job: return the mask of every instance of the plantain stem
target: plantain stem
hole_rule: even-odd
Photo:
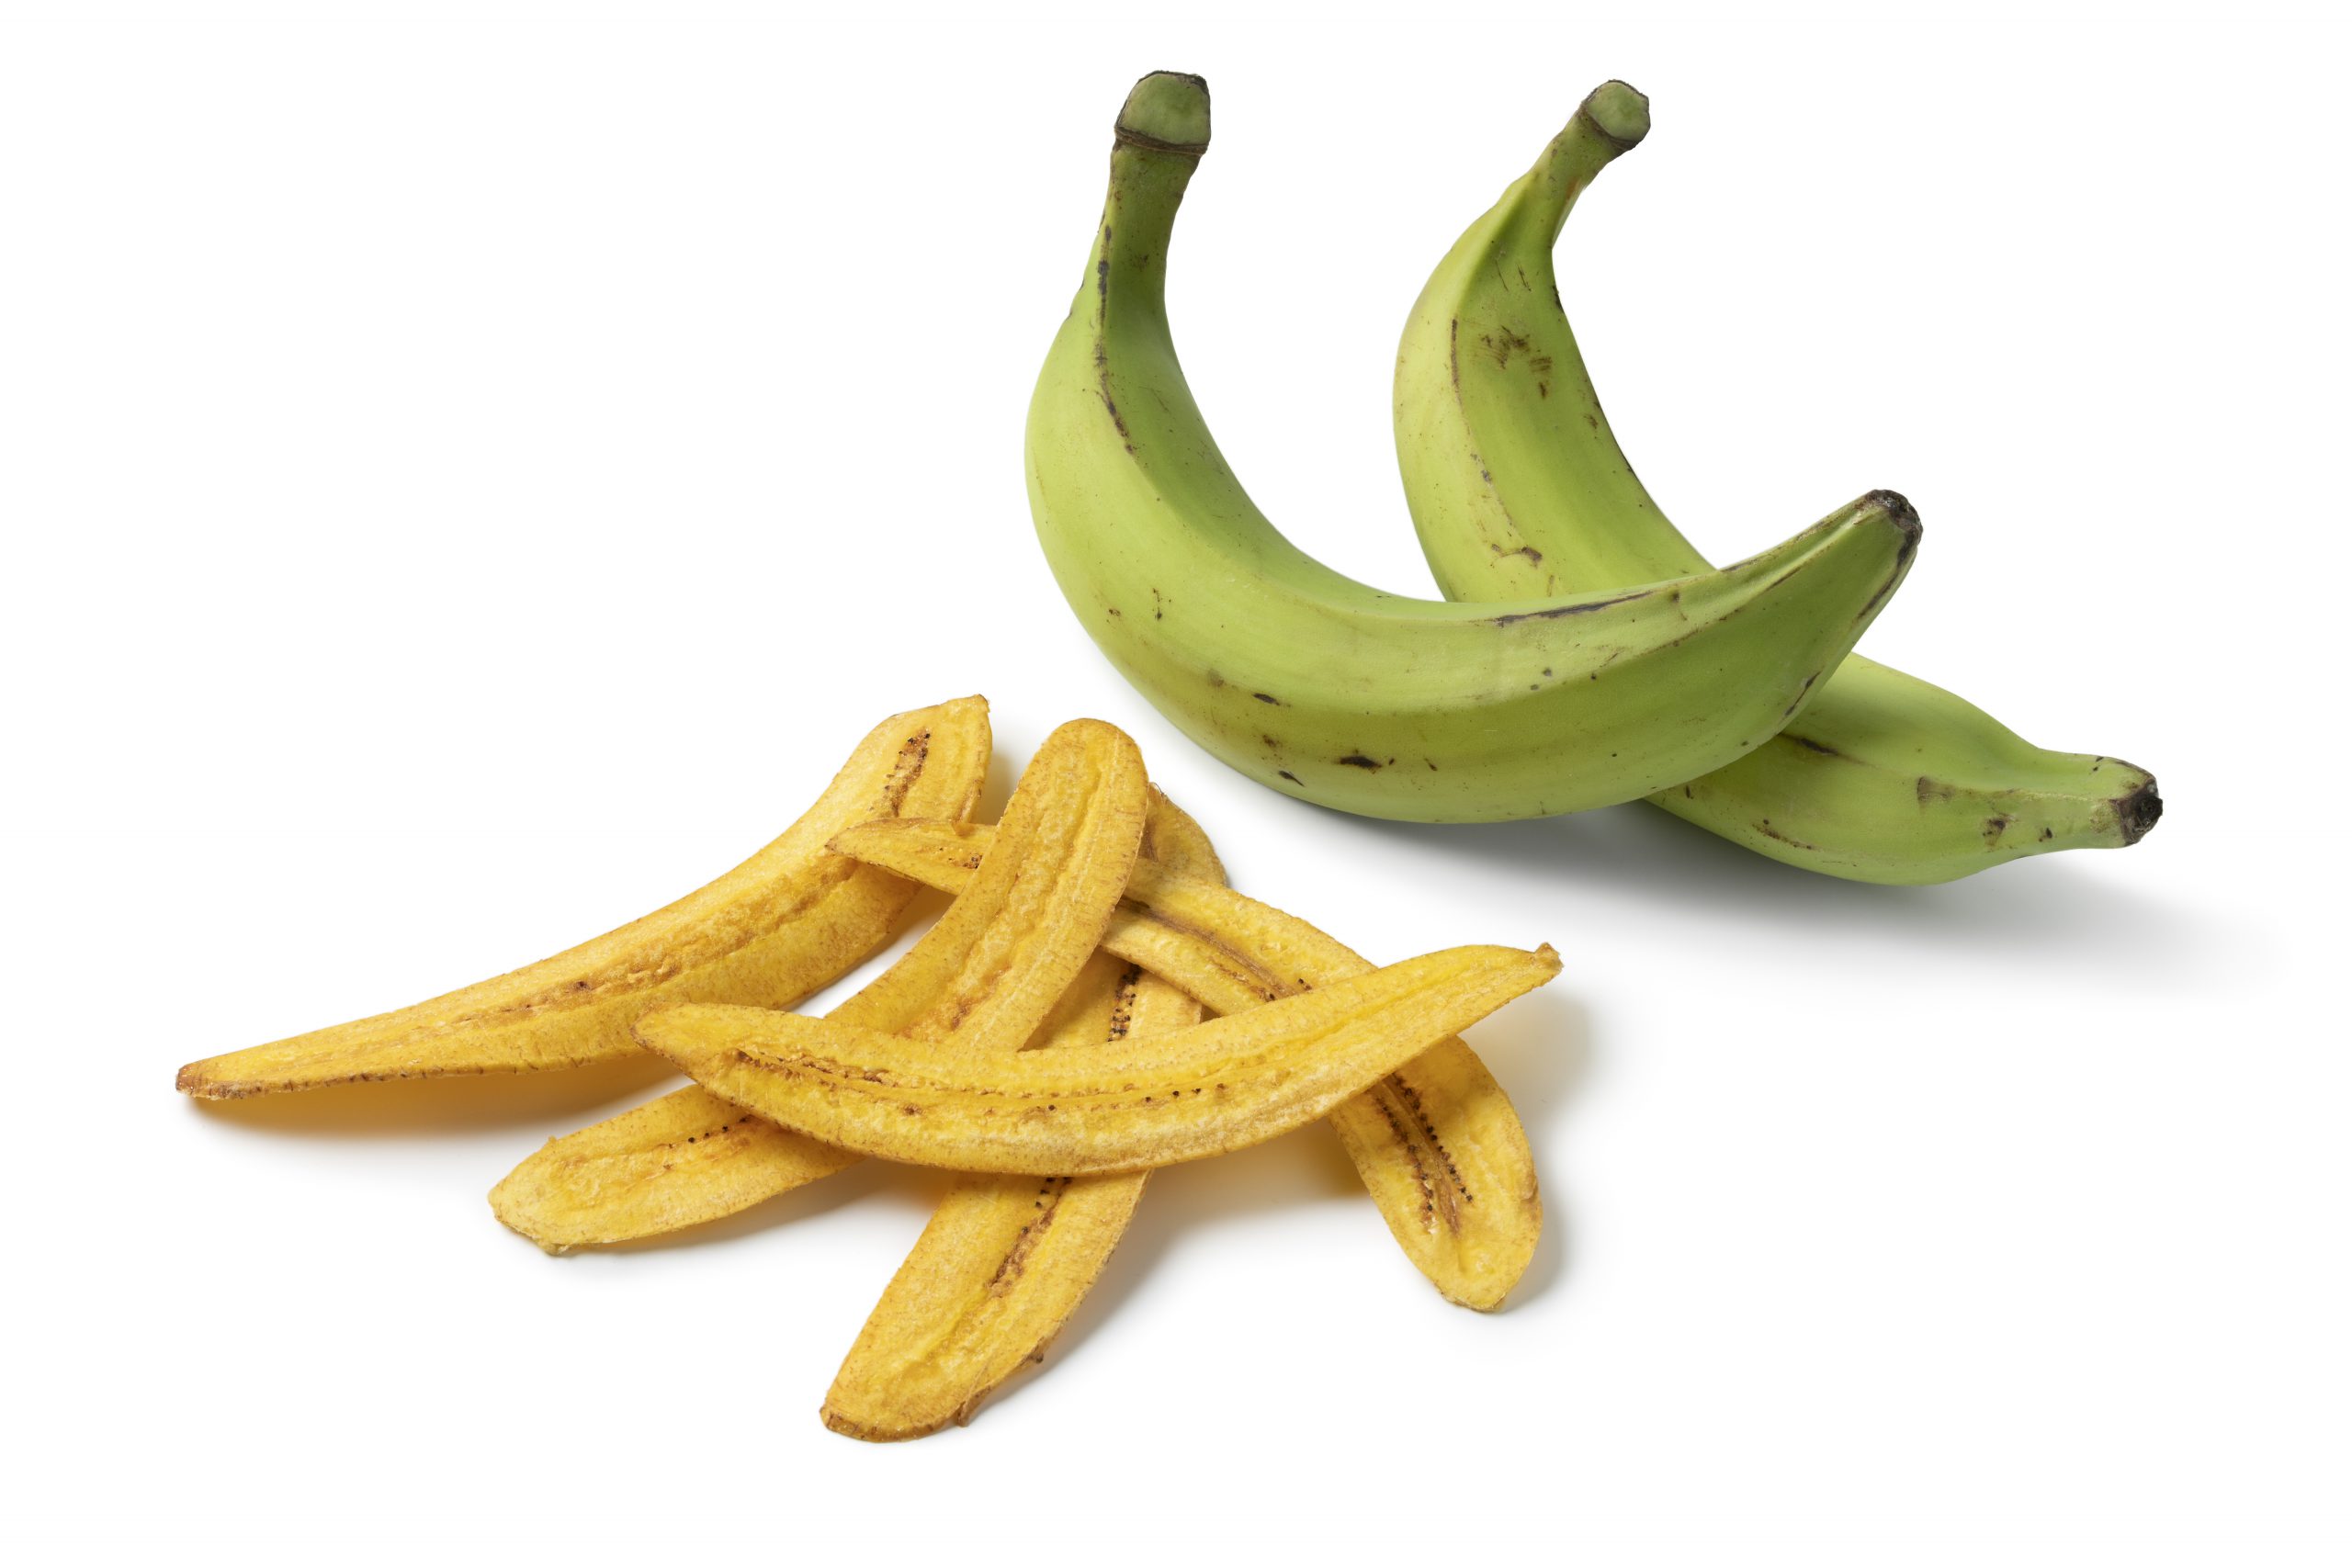
[[[1557,239],[1576,198],[1610,162],[1640,143],[1649,130],[1647,98],[1629,85],[1612,79],[1589,94],[1568,123],[1548,145],[1526,177],[1531,189],[1519,215],[1521,220],[1543,225],[1545,250]]]

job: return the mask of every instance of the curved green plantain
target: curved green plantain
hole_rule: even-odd
[[[1118,120],[1107,204],[1085,278],[1037,380],[1025,438],[1030,495],[1038,535],[1064,594],[1112,663],[1172,722],[1227,763],[1275,789],[1360,815],[1427,821],[1497,820],[1549,815],[1628,800],[1730,763],[1776,733],[1858,638],[1907,570],[1919,531],[1902,498],[1875,492],[1751,560],[1722,571],[1654,573],[1660,581],[1476,609],[1389,595],[1346,578],[1297,550],[1257,510],[1219,453],[1186,384],[1170,338],[1163,292],[1172,220],[1209,135],[1207,88],[1197,78],[1159,73],[1138,83]]]
[[[1448,598],[1469,603],[1591,590],[1703,570],[1706,560],[1663,515],[1627,463],[1603,415],[1560,302],[1551,254],[1572,202],[1601,168],[1647,132],[1647,100],[1613,81],[1594,92],[1527,175],[1463,235],[1426,285],[1404,333],[1396,377],[1396,436],[1406,491],[1427,560]],[[2129,846],[2153,827],[2162,809],[2153,775],[2126,762],[2036,748],[1962,697],[1858,655],[1845,660],[1802,714],[1770,740],[1724,767],[1649,796],[1672,813],[1776,860],[1848,879],[1896,885],[1942,882],[2026,855],[2069,848]]]

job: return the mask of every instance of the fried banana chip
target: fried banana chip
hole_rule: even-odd
[[[1138,856],[1139,861],[1150,861],[1178,874],[1217,886],[1227,883],[1227,871],[1204,828],[1155,784],[1149,788],[1149,804]],[[942,825],[961,828],[960,822]]]
[[[501,1221],[550,1252],[661,1235],[740,1211],[771,1196],[802,1186],[857,1163],[861,1156],[783,1130],[738,1107],[701,1091],[677,1091],[549,1143],[514,1169],[490,1194],[491,1206]]]
[[[917,1438],[966,1420],[989,1393],[1041,1353],[1095,1280],[1134,1212],[1149,1173],[1044,1178],[969,1173],[951,1188],[867,1320],[835,1378],[820,1414],[832,1431],[875,1442]],[[1040,1034],[1038,1049],[1075,1050],[1173,1031],[1199,1021],[1200,1004],[1165,982],[1114,956],[1098,953],[1069,995],[1080,1003],[1058,1026]]]
[[[1137,1173],[1088,1177],[963,1176],[947,1194],[862,1329],[827,1395],[820,1417],[835,1432],[870,1441],[911,1439],[967,1420],[986,1396],[1044,1350],[1092,1284],[1129,1222],[1148,1174]],[[1099,950],[1027,1048],[1069,1050],[1168,1032],[1199,1021],[1200,1004],[1168,982],[1115,955]],[[1222,880],[1222,867],[1199,826],[1154,788],[1143,841],[1143,852],[1164,864],[1204,878]]]
[[[1523,1274],[1541,1235],[1542,1208],[1529,1141],[1508,1097],[1473,1050],[1449,1037],[1333,1111],[1329,1119],[1401,1248],[1450,1301],[1482,1311],[1497,1308]],[[1174,982],[1219,1014],[1236,1014],[1280,997],[1369,972],[1371,964],[1309,923],[1150,855],[1148,850],[1106,933],[1103,949]],[[835,840],[837,849],[953,892],[985,855],[993,829],[986,825],[917,821],[910,818],[852,828]]]
[[[635,1054],[629,1025],[648,1007],[699,999],[786,1006],[836,980],[882,945],[916,887],[830,850],[827,841],[844,828],[882,816],[965,817],[978,801],[991,746],[985,699],[974,696],[896,716],[872,729],[820,799],[781,836],[726,874],[665,908],[528,967],[395,1011],[192,1063],[179,1070],[178,1089],[203,1099],[229,1099],[351,1082],[565,1068]]]
[[[904,1034],[934,1049],[952,1040],[959,1048],[1012,1053],[1026,1041],[1091,954],[1136,857],[1148,798],[1143,763],[1130,739],[1110,725],[1081,719],[1056,729],[1022,775],[987,856],[938,922],[892,966],[830,1015],[845,1026]],[[725,1216],[845,1167],[852,1159],[691,1087],[573,1134],[552,1140],[492,1189],[490,1204],[502,1222],[550,1251],[641,1238]]]
[[[1108,723],[1082,718],[1060,726],[1043,743],[1022,776],[981,863],[932,931],[892,966],[831,1016],[843,1024],[934,1043],[953,1038],[958,1051],[1015,1052],[1029,1039],[1091,955],[1132,874],[1147,817],[1149,795],[1143,761],[1132,739]]]
[[[959,1169],[1056,1176],[1139,1170],[1247,1147],[1322,1115],[1441,1040],[1557,974],[1555,953],[1472,945],[1441,951],[1150,1040],[1127,1038],[1084,1052],[1025,1052],[985,1058],[827,1019],[755,1009],[695,1003],[645,1016],[637,1024],[638,1038],[718,1095],[826,1143],[893,1160]]]

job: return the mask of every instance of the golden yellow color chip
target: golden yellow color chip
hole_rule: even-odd
[[[1524,1272],[1541,1234],[1542,1209],[1530,1143],[1508,1097],[1475,1053],[1458,1038],[1447,1038],[1333,1111],[1329,1118],[1401,1248],[1450,1301],[1481,1310],[1496,1308]],[[1369,962],[1309,923],[1148,854],[1139,860],[1120,909],[1104,933],[1103,949],[1170,980],[1219,1014],[1234,1015],[1271,1000],[1371,971]],[[850,829],[834,841],[837,849],[950,892],[963,884],[986,853],[994,829],[985,825],[917,821],[910,818]]]
[[[1033,1051],[983,1058],[843,1022],[759,1009],[694,1004],[647,1015],[636,1025],[639,1039],[718,1095],[826,1143],[895,1160],[961,1169],[1056,1176],[1138,1170],[1247,1147],[1321,1115],[1450,1034],[1558,973],[1555,953],[1476,945],[1434,953],[1150,1040],[1124,1039],[1082,1052]]]
[[[552,1253],[658,1235],[725,1216],[856,1164],[861,1156],[790,1132],[697,1089],[682,1089],[549,1143],[515,1167],[490,1193],[491,1207],[503,1224]]]
[[[1132,740],[1109,724],[1079,719],[1049,735],[1021,778],[986,859],[940,920],[889,968],[831,1015],[840,1025],[899,1034],[925,1048],[1013,1053],[1029,1038],[1091,954],[1136,861],[1148,799],[1144,766]],[[695,1087],[548,1144],[517,1167],[490,1195],[501,1221],[549,1250],[639,1238],[723,1216],[842,1168],[851,1159],[742,1113]]]
[[[1044,741],[1021,777],[983,861],[934,927],[890,968],[831,1015],[842,1024],[935,1044],[952,1040],[958,1052],[1016,1051],[1037,1028],[1093,952],[1124,891],[1138,854],[1149,799],[1145,767],[1133,741],[1112,725],[1082,718],[1060,726]]]
[[[1085,1177],[964,1176],[947,1194],[866,1322],[837,1375],[820,1413],[827,1427],[845,1435],[876,1442],[917,1438],[967,1419],[989,1393],[1042,1352],[1097,1278],[1135,1210],[1148,1173]],[[1201,1005],[1168,982],[1115,955],[1099,950],[1027,1049],[1071,1050],[1163,1033],[1199,1021]],[[1157,861],[1206,879],[1222,879],[1222,867],[1198,825],[1154,789],[1142,847]]]
[[[827,841],[848,826],[891,815],[962,818],[978,803],[991,748],[986,700],[975,696],[893,716],[871,731],[819,800],[786,832],[729,873],[662,909],[548,960],[405,1009],[193,1063],[179,1070],[178,1089],[198,1098],[229,1099],[350,1082],[568,1068],[636,1053],[629,1025],[647,1008],[692,999],[786,1006],[836,980],[880,947],[915,889],[910,883],[829,850]]]
[[[1152,861],[1180,874],[1221,886],[1227,879],[1225,868],[1204,828],[1155,784],[1150,789],[1146,826],[1138,854],[1138,861]]]

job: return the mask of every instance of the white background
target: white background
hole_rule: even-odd
[[[1522,20],[1208,7],[1148,18],[842,17],[511,6],[382,19],[52,6],[0,33],[0,493],[9,759],[0,779],[8,990],[6,1525],[58,1558],[131,1538],[236,1551],[436,1540],[440,1557],[828,1553],[1132,1556],[1283,1540],[1465,1554],[1487,1533],[1605,1562],[2324,1562],[2351,1543],[2345,792],[2343,28],[2140,8],[1611,18],[1564,5]],[[882,713],[978,689],[995,705],[996,805],[1035,740],[1069,716],[1112,718],[1214,833],[1238,883],[1385,960],[1457,942],[1556,942],[1567,973],[1472,1033],[1528,1120],[1551,1215],[1532,1273],[1499,1316],[1451,1309],[1402,1261],[1325,1130],[1168,1174],[1049,1363],[956,1432],[882,1450],[827,1434],[814,1412],[842,1350],[925,1216],[929,1178],[873,1166],[671,1244],[551,1260],[493,1223],[482,1194],[538,1142],[654,1092],[649,1071],[371,1089],[208,1110],[171,1091],[181,1061],[410,1001],[569,945],[690,889],[777,832]],[[1785,871],[1640,807],[1492,829],[1380,826],[1285,802],[1207,761],[1114,678],[1061,605],[1029,532],[1016,450],[1032,374],[1085,264],[1115,107],[1152,67],[1208,75],[1217,136],[1183,216],[1171,302],[1190,375],[1230,459],[1295,539],[1355,576],[1427,592],[1388,447],[1394,341],[1427,269],[1604,76],[1648,90],[1657,128],[1578,208],[1561,260],[1566,301],[1623,442],[1668,511],[1718,559],[1747,554],[1874,485],[1905,491],[1927,520],[1925,551],[1869,650],[1969,694],[2034,739],[2153,766],[2171,813],[2139,849],[2030,861],[1946,888],[1877,890]]]

